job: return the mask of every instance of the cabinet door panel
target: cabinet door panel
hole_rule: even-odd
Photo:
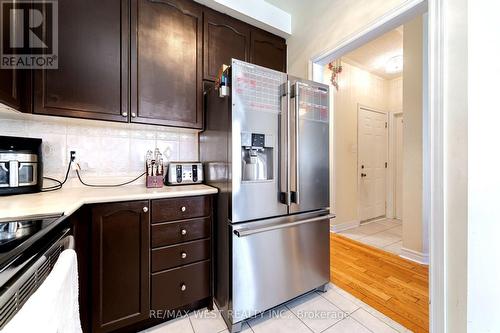
[[[35,75],[35,113],[53,115],[127,122],[128,118],[128,23],[129,2],[125,0],[59,0],[58,4],[59,18],[59,64],[58,69],[37,71]]]
[[[181,0],[134,0],[132,14],[133,33],[131,42],[133,46],[132,69],[132,122],[195,128],[202,128],[202,8],[193,2]]]
[[[287,59],[286,44],[284,39],[261,30],[254,29],[251,33],[251,57],[250,62],[255,64],[282,72],[286,72],[286,57]]]
[[[150,271],[149,256],[150,246],[149,215],[143,211],[143,207],[149,207],[148,201],[138,201],[134,202],[128,202],[96,205],[92,207],[92,279],[93,283],[92,302],[93,332],[106,332],[118,329],[141,321],[148,318],[150,301],[149,277]]]
[[[249,61],[250,31],[249,26],[226,15],[207,9],[204,12],[204,80],[214,80],[215,82],[219,68],[224,64],[229,65],[232,58],[244,61]]]
[[[23,112],[31,112],[30,84],[31,75],[31,71],[27,70],[0,69],[0,103],[4,104],[16,110]]]
[[[0,103],[4,103],[4,104],[17,110],[21,109],[21,103],[19,97],[19,87],[17,75],[16,71],[11,69],[0,69]]]

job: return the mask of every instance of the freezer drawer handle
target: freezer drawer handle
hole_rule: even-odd
[[[336,216],[332,214],[328,214],[330,215],[325,215],[309,219],[288,223],[252,229],[248,228],[244,228],[234,231],[234,234],[239,237],[249,236],[254,234],[273,230],[286,228],[295,226],[308,223],[316,222],[321,220],[330,219]]]

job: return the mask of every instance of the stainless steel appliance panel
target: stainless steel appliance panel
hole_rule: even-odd
[[[0,136],[0,195],[7,195],[28,193],[39,192],[43,185],[42,140],[34,138],[13,137],[7,136]]]
[[[291,122],[290,155],[290,175],[291,199],[290,212],[293,213],[310,211],[329,207],[329,93],[328,86],[315,82],[291,78],[291,92],[290,115]]]
[[[329,215],[320,216],[316,214],[304,214],[266,221],[253,222],[233,226],[232,241],[233,246],[232,255],[233,274],[232,279],[232,320],[233,324],[276,306],[309,291],[329,283]]]
[[[279,193],[279,178],[285,176],[280,173],[279,156],[281,148],[279,139],[280,131],[280,115],[281,111],[280,98],[280,88],[287,78],[286,74],[236,60],[232,60],[231,75],[232,122],[231,127],[231,153],[232,159],[231,169],[232,189],[232,213],[229,218],[233,223],[288,214],[288,206],[280,202]],[[272,164],[272,178],[252,181],[244,181],[242,176],[242,147],[244,143],[241,137],[246,138],[252,134],[265,135],[265,149],[272,150],[272,157],[266,161]]]
[[[202,163],[196,162],[186,162],[182,163],[180,162],[178,163],[169,163],[167,169],[166,179],[165,183],[169,185],[178,185],[193,184],[202,183],[204,180],[204,173]]]

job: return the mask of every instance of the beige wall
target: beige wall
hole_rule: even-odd
[[[389,95],[402,96],[401,88],[401,79],[396,79],[389,81],[348,63],[343,62],[343,69],[339,81],[339,90],[337,91],[331,86],[334,102],[334,132],[333,139],[335,152],[333,161],[334,173],[334,189],[335,197],[332,196],[332,207],[337,217],[332,221],[333,225],[343,224],[359,220],[358,211],[358,195],[357,148],[358,104],[384,111],[389,111]],[[324,83],[330,83],[331,73],[325,65],[324,74]],[[397,105],[398,98],[394,98],[392,107],[398,110],[402,109],[401,105]]]
[[[402,76],[388,81],[388,86],[387,107],[388,111],[394,113],[399,112],[403,112],[403,77]]]
[[[423,125],[422,121],[423,117],[423,34],[422,17],[420,16],[404,25],[403,57],[404,55],[403,88],[404,128],[403,133],[403,189],[403,248],[422,253],[424,248],[422,235],[423,231],[422,193],[423,187],[423,163],[422,146],[423,140],[422,133]]]
[[[445,235],[446,311],[447,332],[458,333],[467,332],[467,311],[468,241],[468,144],[468,91],[467,87],[468,77],[468,25],[467,0],[443,0],[444,23],[443,86],[444,93],[443,108],[444,136],[444,229]],[[484,306],[493,310],[498,314],[498,306],[485,302],[480,307],[481,319],[489,323],[489,318],[483,316]],[[488,252],[481,258],[488,258],[492,253]],[[481,280],[475,280],[470,283],[481,284]],[[493,328],[490,332],[499,332]],[[492,265],[489,260],[485,265]],[[482,332],[471,330],[471,333]],[[487,275],[481,278],[489,279]],[[498,289],[498,280],[495,285]],[[484,291],[484,295],[490,291]]]
[[[292,14],[292,36],[287,40],[288,50],[288,73],[306,78],[308,74],[308,63],[311,58],[324,51],[332,49],[347,37],[359,31],[371,22],[402,4],[406,0],[379,0],[363,1],[341,0],[315,0],[313,6],[311,1],[291,1],[286,4],[286,10]]]

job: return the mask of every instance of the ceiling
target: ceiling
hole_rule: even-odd
[[[358,48],[342,57],[343,60],[375,74],[386,79],[393,79],[402,75],[402,72],[392,73],[386,73],[386,65],[391,58],[403,55],[403,30],[401,26],[388,32],[374,40]]]
[[[302,1],[304,0],[264,0],[267,2],[285,11],[290,12],[292,8],[302,4]]]

